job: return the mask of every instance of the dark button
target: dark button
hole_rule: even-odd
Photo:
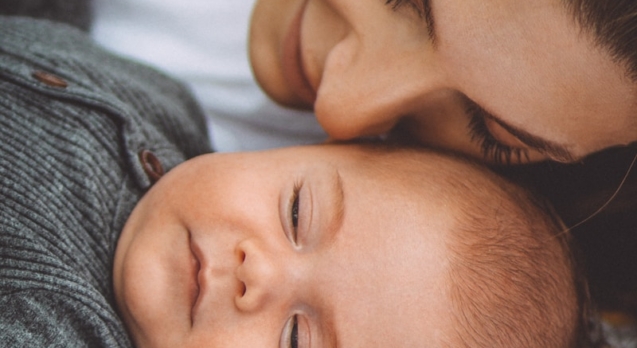
[[[58,76],[42,71],[37,71],[33,72],[32,76],[41,82],[47,85],[52,87],[65,88],[68,86],[68,83],[64,80]]]
[[[139,152],[139,159],[146,174],[152,183],[157,182],[164,174],[164,170],[162,165],[158,158],[151,151],[144,149]]]

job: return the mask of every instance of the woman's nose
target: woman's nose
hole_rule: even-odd
[[[358,93],[347,92],[339,93],[335,92],[331,95],[323,95],[324,99],[317,99],[315,106],[315,114],[319,123],[331,138],[339,140],[346,140],[361,137],[381,135],[388,133],[403,119],[417,114],[422,118],[427,117],[428,112],[425,106],[413,101],[419,96],[426,99],[428,90],[410,91],[397,89],[392,91],[368,90],[365,94],[365,87],[360,86],[362,90]],[[343,99],[337,96],[341,95]]]
[[[424,105],[432,93],[445,88],[450,84],[436,57],[434,47],[427,33],[425,21],[411,21],[402,15],[397,15],[384,1],[374,4],[358,1],[329,0],[322,2],[329,11],[324,15],[335,21],[340,21],[344,31],[327,37],[337,40],[329,41],[327,52],[319,65],[321,76],[314,105],[314,111],[318,121],[331,138],[342,140],[388,133],[402,118],[425,114]],[[317,44],[306,44],[316,46],[317,50],[323,52]]]
[[[446,89],[446,80],[434,63],[427,60],[427,56],[420,52],[406,52],[404,57],[396,56],[395,52],[385,53],[379,49],[368,51],[361,49],[351,54],[338,64],[326,64],[321,85],[318,92],[314,110],[318,121],[332,138],[343,140],[364,136],[380,135],[389,132],[401,119],[417,114],[421,117],[426,117],[432,95]]]
[[[251,239],[240,242],[237,247],[236,252],[240,262],[235,274],[241,285],[238,293],[235,298],[236,305],[239,310],[248,312],[260,310],[267,303],[273,303],[284,298],[290,294],[293,289],[294,282],[291,270],[282,259],[280,254],[268,249],[268,247],[257,240]]]

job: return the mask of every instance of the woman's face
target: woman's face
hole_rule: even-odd
[[[384,0],[258,0],[253,15],[250,42],[250,54],[256,78],[267,93],[280,104],[314,110],[318,120],[332,138],[343,139],[396,132],[426,145],[451,149],[496,162],[521,162],[546,159],[569,162],[609,146],[625,144],[637,139],[637,127],[633,114],[637,100],[636,85],[626,78],[625,70],[594,44],[591,36],[581,30],[560,0],[390,0],[388,5]]]

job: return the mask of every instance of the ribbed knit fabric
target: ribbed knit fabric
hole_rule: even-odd
[[[0,347],[125,347],[131,345],[125,329],[114,308],[111,279],[112,260],[118,236],[132,208],[151,184],[140,163],[138,153],[144,149],[153,151],[167,171],[186,159],[210,150],[203,118],[198,106],[182,85],[151,69],[111,56],[97,47],[80,31],[64,25],[24,18],[0,17]],[[35,77],[43,71],[58,76],[66,82],[66,87],[50,86]]]
[[[92,0],[2,0],[0,3],[0,15],[27,16],[37,18],[53,20],[73,25],[84,30],[89,30],[92,18]]]

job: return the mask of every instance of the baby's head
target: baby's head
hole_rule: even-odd
[[[180,165],[160,180],[143,198],[132,213],[119,240],[114,263],[114,288],[120,312],[137,346],[142,347],[399,347],[569,347],[578,327],[578,303],[573,268],[567,245],[557,236],[562,226],[539,208],[526,193],[481,168],[452,157],[431,152],[358,145],[325,145],[249,153],[204,155]]]

